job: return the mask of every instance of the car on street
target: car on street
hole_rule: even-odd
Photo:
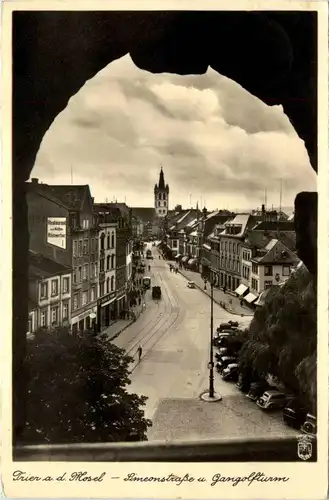
[[[217,368],[218,373],[222,373],[223,369],[227,367],[228,365],[233,363],[237,363],[237,358],[233,356],[222,356],[218,361],[216,365],[216,370]]]
[[[239,373],[238,380],[236,384],[236,387],[241,391],[245,393],[246,393],[249,391],[251,383],[251,379],[247,375],[243,373]]]
[[[230,323],[221,323],[219,327],[216,329],[219,333],[225,330],[236,330],[238,328],[238,324],[237,322],[232,324],[232,323],[228,322]]]
[[[287,403],[291,397],[291,394],[289,398],[289,396],[283,392],[276,389],[268,389],[258,398],[256,403],[261,409],[268,410],[272,410],[284,408]]]
[[[231,363],[233,364],[229,364],[226,368],[223,369],[222,374],[222,379],[226,381],[237,381],[239,373],[239,368],[237,363]]]
[[[316,435],[317,433],[317,423],[316,416],[310,413],[308,413],[306,417],[305,421],[301,427],[301,431],[306,434],[311,435]]]
[[[152,289],[152,299],[156,300],[161,298],[161,287],[159,286],[153,286]]]
[[[187,286],[189,288],[195,288],[195,283],[192,281],[188,281]]]
[[[220,348],[221,346],[224,347],[226,347],[223,344],[223,340],[229,336],[231,335],[228,333],[224,333],[226,334],[221,334],[213,338],[213,345]]]
[[[288,403],[283,410],[283,421],[288,425],[294,428],[300,429],[306,419],[307,414],[307,410],[304,404],[301,404],[297,398],[292,398]]]
[[[254,401],[258,401],[257,400],[264,392],[268,387],[268,384],[264,381],[255,381],[250,384],[249,390],[246,396],[250,399]]]

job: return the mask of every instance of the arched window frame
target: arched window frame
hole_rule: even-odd
[[[105,234],[103,233],[101,233],[100,240],[100,249],[103,250],[104,250]]]

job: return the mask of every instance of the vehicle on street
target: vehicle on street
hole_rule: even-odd
[[[290,426],[298,429],[302,426],[306,419],[307,414],[307,410],[304,405],[299,402],[297,398],[291,400],[283,410],[283,419],[286,424]]]
[[[246,395],[248,398],[254,401],[258,401],[257,400],[264,392],[268,388],[268,384],[264,381],[258,381],[256,382],[252,382],[250,385],[249,391]]]
[[[144,289],[150,289],[151,283],[151,278],[149,277],[143,277],[142,282]]]
[[[239,373],[238,380],[236,384],[236,387],[241,391],[245,393],[246,393],[249,391],[251,384],[251,379],[247,375],[243,373]]]
[[[233,329],[238,327],[239,325],[239,323],[237,322],[230,321],[226,323],[221,323],[217,330],[219,332],[223,331],[225,329]]]
[[[222,373],[223,369],[227,367],[230,364],[237,363],[237,358],[232,356],[222,356],[218,361],[216,365],[216,368],[219,373]]]
[[[149,249],[146,251],[146,259],[153,259],[152,251]]]
[[[310,413],[308,413],[305,421],[301,427],[301,431],[306,434],[311,435],[316,435],[317,433],[317,421],[315,416]]]
[[[152,289],[152,299],[154,299],[156,300],[161,298],[161,287],[159,286],[153,286]]]
[[[275,389],[269,389],[263,393],[257,400],[256,404],[262,409],[267,410],[273,410],[282,408],[286,405],[288,400],[289,400],[289,396],[283,392]],[[291,394],[290,397],[291,399]]]
[[[224,339],[230,336],[232,334],[226,333],[218,335],[213,338],[213,345],[220,348],[221,347],[226,347],[221,345],[223,340]]]
[[[189,288],[195,288],[195,283],[192,281],[188,281],[187,286]]]
[[[237,381],[239,373],[239,368],[237,363],[231,363],[233,364],[229,364],[226,368],[223,369],[222,374],[222,379],[226,381]]]

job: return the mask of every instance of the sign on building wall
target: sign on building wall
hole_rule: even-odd
[[[66,249],[66,217],[47,217],[47,243],[48,243],[63,249]]]

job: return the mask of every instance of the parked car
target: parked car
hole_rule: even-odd
[[[216,347],[220,347],[220,346],[222,339],[228,336],[230,336],[230,334],[229,333],[226,333],[218,335],[213,338],[213,345],[218,346]]]
[[[216,328],[216,331],[219,333],[226,331],[236,332],[238,329],[238,328],[233,326],[229,324],[221,324],[220,326]]]
[[[249,391],[246,395],[250,400],[256,401],[264,392],[268,387],[268,384],[264,381],[258,381],[256,382],[252,382],[250,385]]]
[[[237,328],[239,325],[239,323],[237,322],[230,321],[226,323],[221,323],[219,327],[218,326],[217,331],[221,332],[222,331],[225,329]]]
[[[271,410],[283,408],[287,403],[291,397],[291,395],[289,396],[283,392],[275,389],[268,389],[258,398],[256,404],[261,408],[265,410]]]
[[[310,413],[309,412],[306,416],[305,422],[303,424],[301,428],[301,431],[306,434],[311,435],[316,435],[317,433],[317,421],[315,416]]]
[[[222,356],[218,361],[217,365],[216,366],[218,372],[222,374],[222,370],[228,366],[230,364],[236,363],[237,362],[237,358],[233,356]]]
[[[247,375],[243,373],[239,373],[238,380],[236,384],[236,387],[240,390],[245,393],[249,391],[251,384],[251,379]]]
[[[290,400],[283,410],[283,419],[286,424],[292,427],[299,429],[305,421],[307,414],[307,410],[304,405],[299,402],[297,398],[293,398],[295,399]]]
[[[192,281],[188,281],[187,286],[189,288],[195,288],[195,283]]]
[[[239,368],[237,363],[231,363],[233,364],[229,364],[226,368],[223,369],[222,374],[222,379],[226,381],[235,381],[238,379],[239,373]]]

